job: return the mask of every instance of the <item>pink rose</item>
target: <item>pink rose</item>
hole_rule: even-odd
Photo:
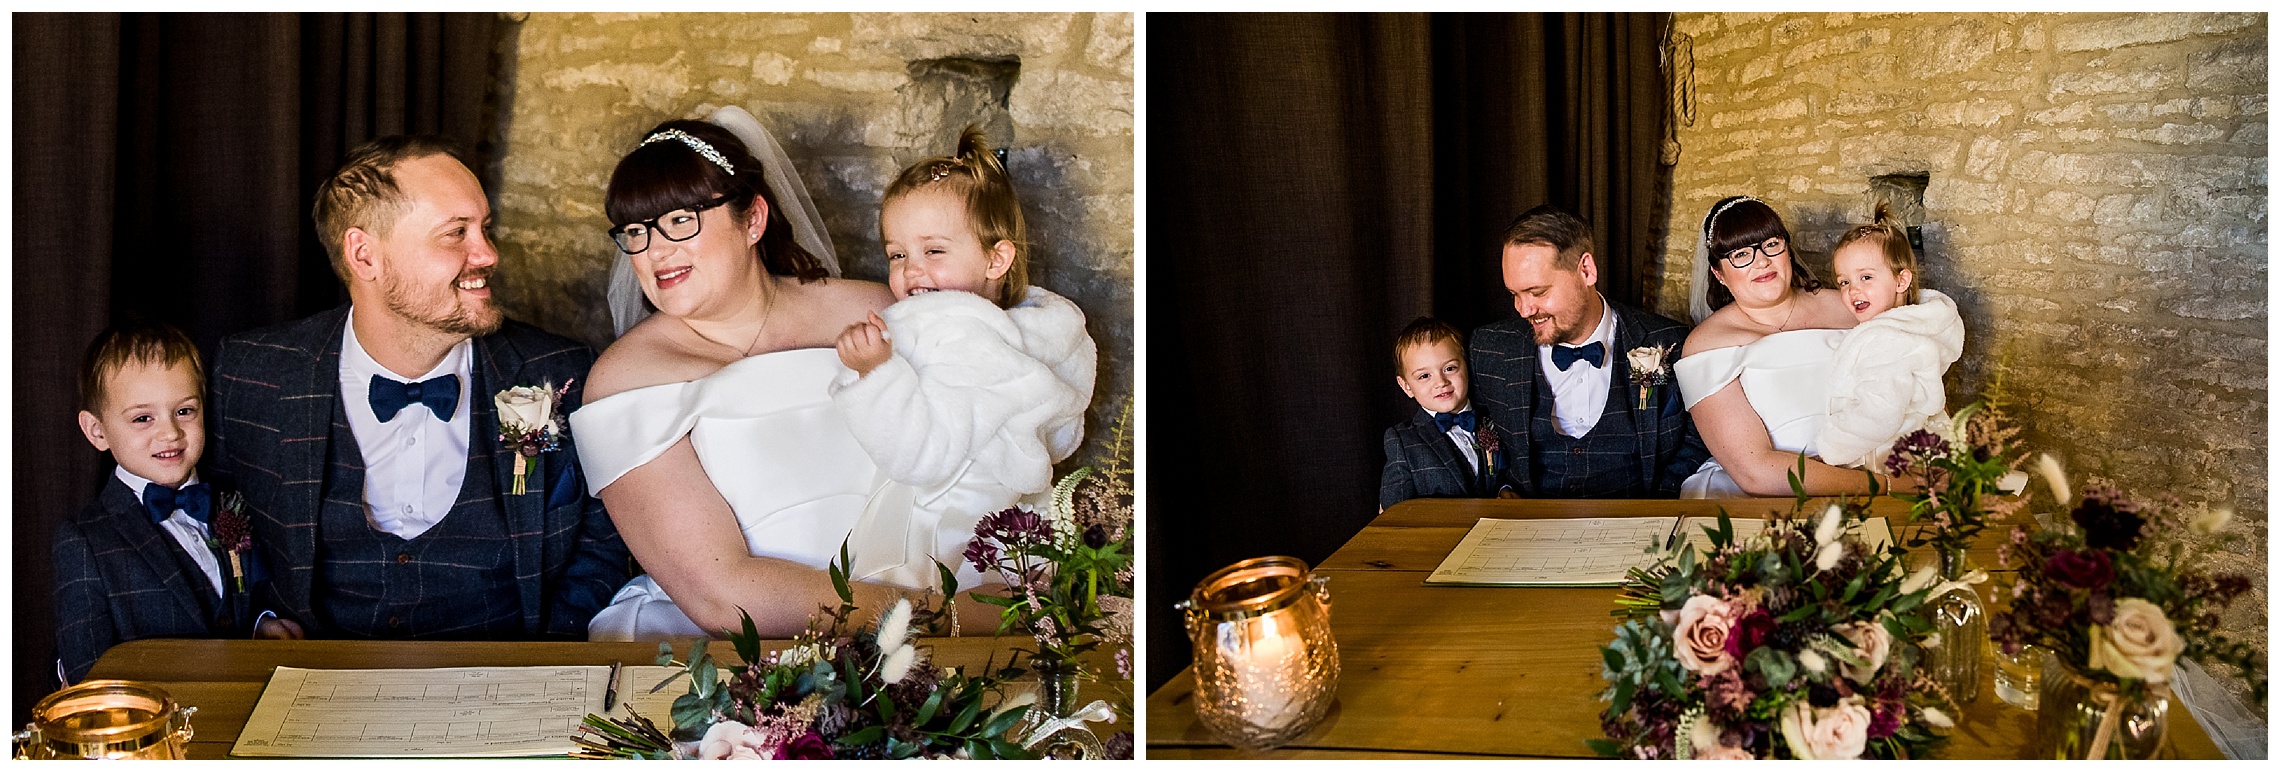
[[[1684,667],[1701,675],[1715,675],[1733,666],[1734,660],[1726,645],[1737,616],[1734,606],[1725,600],[1704,595],[1698,595],[1689,599],[1680,611],[1674,634],[1674,646],[1677,658]]]
[[[702,760],[767,760],[776,758],[776,749],[771,746],[769,734],[764,730],[733,721],[719,721],[709,728],[700,744],[698,758]]]
[[[2115,602],[2111,623],[2104,626],[2092,625],[2090,639],[2089,665],[2123,678],[2140,679],[2155,684],[2166,684],[2172,673],[2174,661],[2183,648],[2183,642],[2160,607],[2141,598],[2123,598]]]
[[[1861,665],[1841,663],[1841,672],[1847,678],[1859,683],[1865,684],[1871,681],[1884,664],[1889,654],[1891,643],[1891,635],[1884,625],[1876,621],[1844,623],[1832,629],[1854,646],[1854,655],[1865,662]]]
[[[1755,757],[1746,749],[1721,744],[1723,730],[1711,721],[1704,719],[1695,723],[1688,739],[1692,758],[1698,760],[1751,760]]]
[[[1721,745],[1710,749],[1697,752],[1693,757],[1697,760],[1754,760],[1754,756],[1747,750],[1739,747]]]
[[[1865,750],[1873,713],[1856,699],[1849,699],[1831,708],[1814,708],[1802,701],[1793,704],[1781,714],[1780,733],[1794,757],[1807,760],[1857,759]]]

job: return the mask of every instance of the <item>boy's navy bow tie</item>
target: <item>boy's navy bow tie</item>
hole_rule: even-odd
[[[374,374],[370,387],[370,403],[377,418],[382,422],[389,422],[405,407],[415,402],[426,404],[439,420],[449,421],[455,411],[459,395],[459,378],[455,375],[446,375],[424,381],[408,384]]]
[[[212,499],[209,486],[199,483],[184,486],[179,491],[154,482],[146,485],[143,491],[143,501],[154,523],[163,522],[171,517],[172,512],[179,509],[192,518],[202,523],[210,523],[211,505]]]
[[[1595,341],[1582,346],[1554,345],[1551,350],[1552,361],[1556,368],[1564,371],[1577,361],[1582,361],[1594,367],[1602,367],[1606,348],[1603,343]]]
[[[1441,431],[1446,432],[1453,426],[1461,426],[1469,432],[1475,430],[1476,421],[1474,411],[1469,409],[1458,413],[1433,413],[1434,420]]]

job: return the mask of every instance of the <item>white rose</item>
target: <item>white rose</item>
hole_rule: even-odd
[[[1857,759],[1865,751],[1869,726],[1874,714],[1856,700],[1848,700],[1832,708],[1816,709],[1800,699],[1782,713],[1780,731],[1793,756],[1805,760]]]
[[[1656,372],[1662,369],[1665,352],[1664,348],[1648,346],[1635,348],[1626,353],[1632,372],[1637,373],[1649,373]]]
[[[1835,626],[1832,630],[1852,644],[1855,656],[1864,661],[1862,665],[1843,663],[1840,669],[1844,676],[1858,683],[1868,683],[1882,667],[1889,655],[1891,643],[1891,635],[1884,625],[1875,621],[1845,623]]]
[[[720,721],[711,726],[707,731],[699,746],[698,758],[704,760],[765,760],[773,758],[773,749],[768,747],[768,734],[762,730],[733,721]]]
[[[501,425],[508,428],[508,433],[517,434],[540,430],[552,426],[555,406],[553,392],[550,387],[523,386],[508,389],[497,393],[494,397],[494,403],[498,411]]]
[[[2169,680],[2175,660],[2183,648],[2183,642],[2160,607],[2141,598],[2122,598],[2116,602],[2111,626],[2091,626],[2089,665],[2123,678],[2140,679],[2155,684],[2164,684]]]

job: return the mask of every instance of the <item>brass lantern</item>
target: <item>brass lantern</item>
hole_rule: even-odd
[[[1341,665],[1329,622],[1330,602],[1325,577],[1313,575],[1304,560],[1276,555],[1245,560],[1212,573],[1197,586],[1188,600],[1179,604],[1194,650],[1198,718],[1207,728],[1237,747],[1256,750],[1276,747],[1299,737],[1325,717],[1335,695]]]

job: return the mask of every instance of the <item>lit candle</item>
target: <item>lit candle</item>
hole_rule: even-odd
[[[1303,677],[1305,645],[1294,628],[1279,619],[1286,614],[1279,612],[1265,614],[1235,625],[1221,627],[1220,655],[1232,668],[1237,693],[1242,696],[1241,712],[1246,723],[1270,731],[1283,729],[1299,717],[1294,692]]]

